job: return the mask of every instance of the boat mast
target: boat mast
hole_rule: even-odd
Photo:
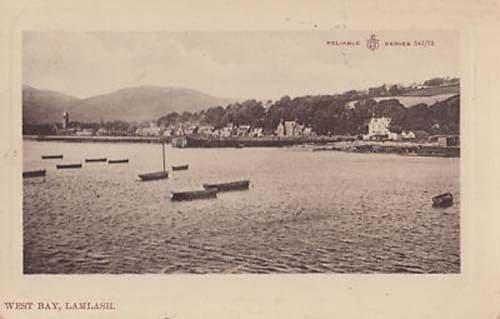
[[[163,163],[163,172],[167,171],[166,170],[165,163],[165,148],[164,141],[162,138],[162,147]]]

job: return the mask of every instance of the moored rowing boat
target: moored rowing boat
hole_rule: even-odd
[[[59,169],[66,169],[77,168],[81,168],[82,166],[81,162],[76,164],[56,164],[56,168]]]
[[[162,149],[162,166],[163,170],[151,173],[146,173],[137,175],[141,178],[142,181],[146,181],[164,179],[168,178],[168,171],[166,170],[165,151],[165,145],[164,140],[161,141]]]
[[[172,170],[176,171],[179,170],[187,170],[188,168],[188,164],[184,164],[186,165],[182,165],[172,166]]]
[[[62,159],[63,157],[63,155],[61,154],[57,155],[42,155],[41,158],[44,159]]]
[[[172,192],[171,195],[171,200],[174,201],[181,201],[198,199],[215,198],[217,197],[217,189],[208,189],[204,190],[190,191],[176,192]]]
[[[106,162],[107,160],[107,158],[87,158],[86,157],[85,162]]]
[[[436,207],[448,207],[452,205],[453,205],[453,197],[451,193],[443,193],[445,194],[441,194],[432,198],[433,205],[431,206]]]
[[[47,175],[46,174],[46,170],[35,170],[33,171],[29,171],[23,172],[23,178],[38,177]]]
[[[168,171],[160,171],[158,172],[157,172],[141,174],[138,175],[141,180],[146,181],[162,179],[168,178]]]
[[[121,159],[117,160],[108,160],[108,164],[113,164],[124,163],[128,163],[129,161],[129,159]]]
[[[222,191],[241,190],[248,189],[250,181],[248,180],[243,180],[239,181],[231,182],[212,184],[203,184],[204,189],[217,189],[218,191]]]

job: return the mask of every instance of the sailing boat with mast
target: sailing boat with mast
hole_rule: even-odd
[[[163,170],[161,171],[151,173],[139,174],[139,178],[143,181],[148,181],[153,180],[164,179],[168,178],[168,171],[166,170],[165,157],[165,148],[164,141],[162,138],[161,142],[162,146],[163,164]]]

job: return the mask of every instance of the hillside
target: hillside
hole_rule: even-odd
[[[55,121],[60,119],[64,111],[71,111],[72,105],[78,101],[78,98],[53,91],[47,90],[41,90],[25,85],[22,92],[23,108],[23,123],[52,123]]]
[[[402,95],[411,96],[429,96],[442,95],[449,94],[447,95],[459,94],[460,92],[460,88],[459,84],[455,84],[457,85],[451,85],[441,86],[431,87],[415,90],[411,90],[407,92],[406,92]]]
[[[443,98],[443,96],[426,98],[419,97],[429,103],[419,103],[414,105],[406,106],[398,99],[394,97],[379,99],[366,97],[362,99],[348,92],[343,94],[307,96],[292,98],[286,96],[276,101],[266,109],[260,101],[252,100],[230,104],[226,108],[218,107],[213,107],[197,114],[180,115],[176,113],[171,113],[159,118],[159,122],[165,126],[183,123],[195,123],[199,125],[207,124],[216,127],[223,127],[230,123],[237,125],[250,125],[254,127],[262,127],[267,134],[272,134],[281,120],[290,121],[294,120],[311,128],[320,135],[355,135],[366,134],[368,130],[368,123],[372,117],[388,117],[392,119],[391,128],[395,133],[403,130],[422,131],[432,134],[459,134],[460,96],[457,94]],[[348,105],[351,101],[354,105]]]
[[[374,97],[373,99],[378,102],[386,100],[397,99],[401,104],[407,108],[419,104],[425,104],[429,105],[448,99],[453,96],[457,95],[459,93],[447,93],[449,94],[429,95],[401,95],[381,97]],[[349,102],[345,105],[350,108],[354,108],[356,103],[361,100],[354,100]]]
[[[71,121],[97,122],[101,120],[106,121],[120,120],[129,122],[151,120],[173,111],[181,112],[185,111],[196,112],[212,106],[222,105],[224,106],[235,101],[230,99],[215,97],[198,91],[182,88],[147,86],[125,88],[114,92],[83,99],[78,99],[55,92],[39,90],[25,86],[23,90],[23,118],[30,122],[46,123],[59,121],[63,111],[69,111]]]

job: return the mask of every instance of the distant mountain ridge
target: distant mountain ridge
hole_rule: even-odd
[[[23,88],[23,122],[28,123],[49,123],[60,122],[63,111],[69,112],[71,121],[91,122],[120,120],[130,122],[152,120],[170,112],[196,112],[218,105],[225,106],[236,101],[235,99],[225,98],[212,96],[192,89],[172,87],[150,86],[127,87],[113,92],[82,99],[53,91],[37,89],[26,84]]]
[[[23,113],[23,123],[51,123],[57,120],[60,121],[63,111],[70,111],[73,103],[79,101],[79,98],[54,91],[48,90],[41,90],[27,85],[23,85],[22,93]]]

